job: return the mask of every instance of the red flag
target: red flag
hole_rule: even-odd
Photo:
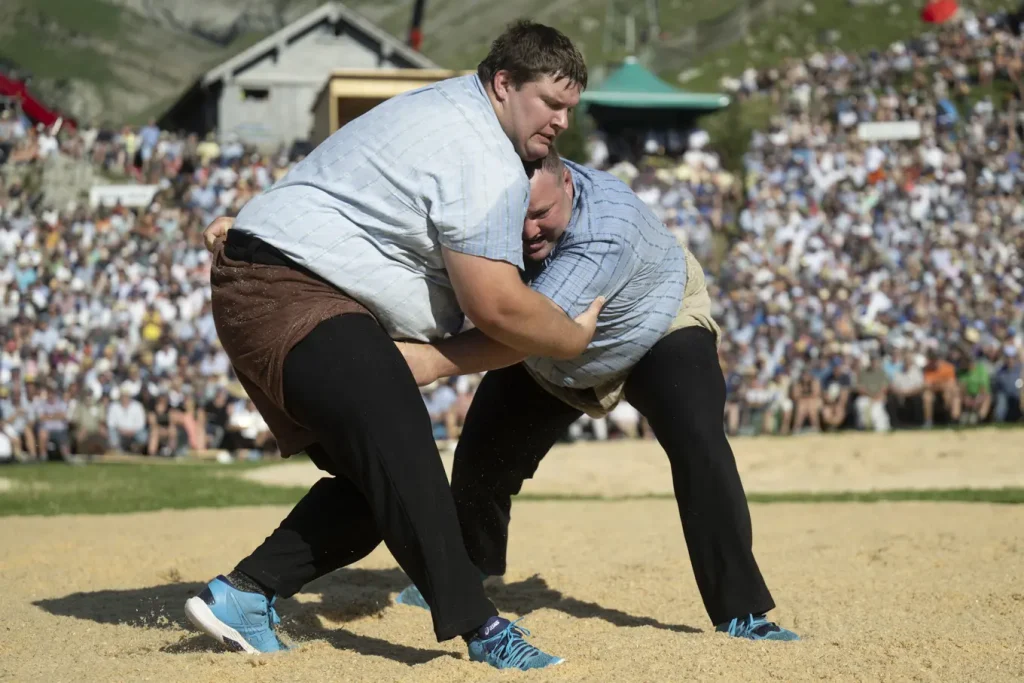
[[[959,8],[956,0],[932,0],[922,9],[921,16],[922,20],[927,23],[940,24],[948,21],[955,16]]]
[[[409,44],[413,50],[420,51],[422,43],[422,30],[418,27],[410,29],[409,38]]]

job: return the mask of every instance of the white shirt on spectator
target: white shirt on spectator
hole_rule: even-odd
[[[22,238],[18,231],[12,228],[10,230],[0,227],[0,255],[13,256],[22,242]]]
[[[40,158],[46,158],[59,151],[59,144],[56,139],[48,134],[45,133],[38,136],[38,146]]]
[[[904,393],[912,393],[924,388],[924,377],[921,369],[915,365],[911,365],[893,373],[891,380],[892,388],[896,391]]]
[[[248,439],[254,439],[263,431],[268,429],[267,425],[259,413],[255,411],[250,411],[245,403],[239,403],[232,412],[227,426],[237,428],[242,436]]]
[[[172,346],[167,346],[158,350],[154,355],[154,371],[159,375],[167,374],[174,369],[177,363],[178,353],[176,349]]]
[[[865,166],[868,172],[871,173],[877,171],[883,164],[886,156],[884,151],[883,151],[878,147],[874,145],[868,148],[865,154]]]
[[[107,427],[112,432],[126,432],[138,434],[146,427],[146,416],[142,404],[133,399],[126,408],[120,401],[112,402],[108,409]]]
[[[205,356],[200,364],[200,374],[207,377],[227,375],[229,368],[229,359],[223,351],[219,351],[214,354]]]

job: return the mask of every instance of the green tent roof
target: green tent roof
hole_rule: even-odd
[[[722,108],[729,104],[729,97],[723,94],[693,93],[681,90],[665,82],[631,58],[612,74],[595,90],[583,92],[580,103],[626,108],[695,109],[710,110]]]

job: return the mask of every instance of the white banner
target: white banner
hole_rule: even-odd
[[[863,122],[858,125],[857,132],[861,140],[869,141],[880,140],[915,140],[921,138],[921,124],[917,121],[899,121],[897,122]]]
[[[89,195],[90,206],[94,208],[100,206],[113,207],[119,202],[123,207],[136,208],[148,206],[159,189],[157,185],[118,184],[116,185],[99,185],[91,187]]]

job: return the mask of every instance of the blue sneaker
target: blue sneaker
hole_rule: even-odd
[[[395,603],[399,604],[421,608],[429,611],[430,608],[425,599],[415,584],[410,584],[395,597]]]
[[[800,641],[799,636],[790,630],[782,628],[773,622],[769,622],[764,615],[749,615],[743,618],[734,618],[730,622],[721,624],[716,627],[717,632],[724,632],[733,637],[755,640]]]
[[[516,669],[523,670],[543,668],[563,663],[564,659],[544,653],[526,641],[525,637],[530,635],[529,631],[516,625],[518,621],[512,622],[500,617],[492,617],[479,630],[478,635],[471,639],[468,644],[470,661],[484,662],[498,669]]]
[[[264,595],[239,590],[230,585],[224,576],[218,576],[207,584],[200,594],[189,599],[185,605],[185,614],[195,626],[231,650],[255,654],[275,652],[287,649],[276,636],[273,628],[281,622],[273,606],[276,597],[268,601]]]

